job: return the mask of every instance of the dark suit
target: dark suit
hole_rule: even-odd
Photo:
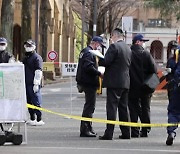
[[[132,52],[131,62],[130,71],[130,81],[129,100],[129,108],[130,112],[131,122],[138,122],[138,117],[139,117],[142,123],[150,123],[150,106],[151,98],[152,94],[148,92],[144,89],[142,88],[144,81],[150,74],[158,72],[157,71],[156,65],[154,61],[154,60],[149,52],[144,50],[145,49],[141,46],[136,44],[131,46]],[[133,127],[131,129],[131,134],[134,138],[139,136],[139,128]],[[145,137],[150,130],[150,127],[143,127],[142,130],[142,136],[144,133]]]
[[[107,116],[107,120],[116,120],[117,110],[118,108],[119,120],[120,121],[125,121],[125,122],[129,121],[128,104],[128,91],[130,84],[129,69],[131,61],[131,51],[129,47],[122,41],[119,41],[115,43],[110,45],[109,49],[108,49],[104,59],[100,59],[99,64],[99,65],[104,66],[105,66],[105,71],[103,81],[103,87],[107,87],[107,101],[106,106]],[[104,135],[112,139],[114,130],[114,125],[110,124],[107,124],[107,127]],[[120,126],[121,131],[123,136],[129,137],[130,135],[130,131],[129,127],[124,126]]]

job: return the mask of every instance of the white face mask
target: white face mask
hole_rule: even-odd
[[[171,50],[171,54],[174,54],[174,50],[172,48]]]
[[[2,51],[6,50],[7,45],[2,45],[4,46],[1,45],[0,47],[0,51]]]
[[[114,44],[115,43],[112,38],[109,40],[110,45],[111,44]]]
[[[27,47],[25,44],[24,47],[26,51],[26,52],[30,52],[34,51],[36,47],[34,45],[31,47]]]
[[[144,43],[143,42],[142,46],[145,50],[146,48],[146,44]]]
[[[98,45],[97,50],[102,51],[102,49],[100,45],[99,47]]]

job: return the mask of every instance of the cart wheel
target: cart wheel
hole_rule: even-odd
[[[2,144],[3,146],[6,141],[6,137],[4,132],[0,132],[0,147]]]
[[[20,145],[21,144],[23,139],[22,134],[17,134],[15,133],[13,137],[12,143],[15,145]]]

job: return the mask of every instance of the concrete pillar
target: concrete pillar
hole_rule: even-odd
[[[167,63],[167,47],[164,47],[163,50],[163,64]]]
[[[68,52],[67,50],[68,54],[68,62],[72,61],[71,60],[70,58],[71,52],[70,53],[71,50],[71,39],[68,35]]]

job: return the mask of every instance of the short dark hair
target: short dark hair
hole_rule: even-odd
[[[112,34],[117,34],[120,38],[120,36],[124,36],[124,31],[123,33],[122,29],[118,28],[115,28],[112,32]]]

